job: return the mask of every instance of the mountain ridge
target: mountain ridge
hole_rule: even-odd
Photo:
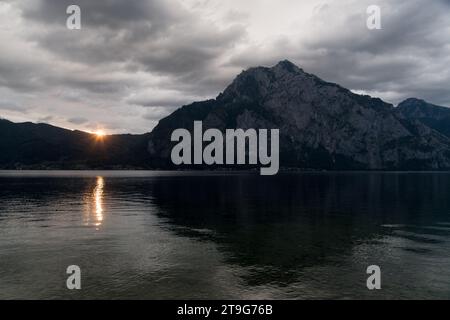
[[[288,60],[284,60],[271,67],[254,67],[243,71],[214,99],[197,102],[183,106],[161,120],[152,132],[140,135],[108,135],[101,144],[91,135],[84,132],[26,123],[22,124],[0,121],[0,168],[99,168],[180,169],[170,162],[170,153],[174,144],[169,139],[174,129],[185,128],[192,131],[194,121],[203,121],[204,128],[231,129],[235,128],[280,129],[280,166],[327,170],[450,170],[450,131],[446,131],[446,121],[450,120],[450,109],[430,104],[420,99],[411,98],[404,101],[396,107],[378,98],[357,94],[335,83],[325,81],[314,75],[307,73]]]
[[[385,170],[407,169],[420,170],[450,168],[450,141],[438,132],[418,121],[412,121],[396,110],[393,105],[366,95],[359,95],[334,83],[328,82],[305,72],[288,61],[283,61],[272,67],[255,67],[242,72],[232,82],[216,99],[185,106],[164,119],[157,125],[150,135],[151,139],[149,151],[159,164],[167,163],[172,145],[168,144],[171,130],[178,128],[185,128],[191,131],[193,121],[203,121],[205,128],[244,128],[280,128],[280,143],[281,165],[314,169]]]
[[[0,168],[7,169],[98,169],[104,168],[111,169],[129,168],[139,168],[150,160],[146,151],[147,139],[148,134],[140,135],[111,135],[99,140],[95,135],[83,131],[66,129],[42,123],[35,124],[30,122],[16,123],[0,118]]]

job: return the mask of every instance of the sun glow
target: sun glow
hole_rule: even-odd
[[[104,131],[100,129],[98,130],[97,130],[94,132],[92,133],[95,134],[97,138],[102,138],[106,135],[105,131]]]

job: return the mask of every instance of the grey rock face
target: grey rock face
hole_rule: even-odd
[[[161,121],[151,134],[150,151],[154,163],[159,166],[170,165],[170,152],[173,145],[170,141],[170,135],[174,129],[181,128],[192,130],[193,121],[202,120],[205,128],[255,128],[280,129],[280,166],[322,169],[362,169],[381,170],[410,169],[414,170],[445,169],[450,168],[450,139],[424,123],[408,116],[391,105],[379,99],[355,94],[337,84],[326,82],[315,76],[307,73],[288,61],[282,61],[272,68],[256,67],[243,72],[214,100],[196,103],[183,107]]]

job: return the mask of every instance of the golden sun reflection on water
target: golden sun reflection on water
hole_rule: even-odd
[[[94,190],[95,208],[95,215],[97,223],[96,226],[100,226],[103,220],[103,195],[104,181],[103,177],[97,177],[97,179],[96,186]]]
[[[105,182],[103,177],[97,176],[95,186],[90,196],[89,193],[85,198],[86,208],[84,220],[84,224],[87,226],[91,226],[91,225],[95,226],[97,230],[101,226],[104,219],[103,196]]]

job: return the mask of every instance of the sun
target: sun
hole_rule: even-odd
[[[100,139],[102,138],[106,135],[105,131],[104,131],[100,129],[93,132],[93,133],[96,137]]]

